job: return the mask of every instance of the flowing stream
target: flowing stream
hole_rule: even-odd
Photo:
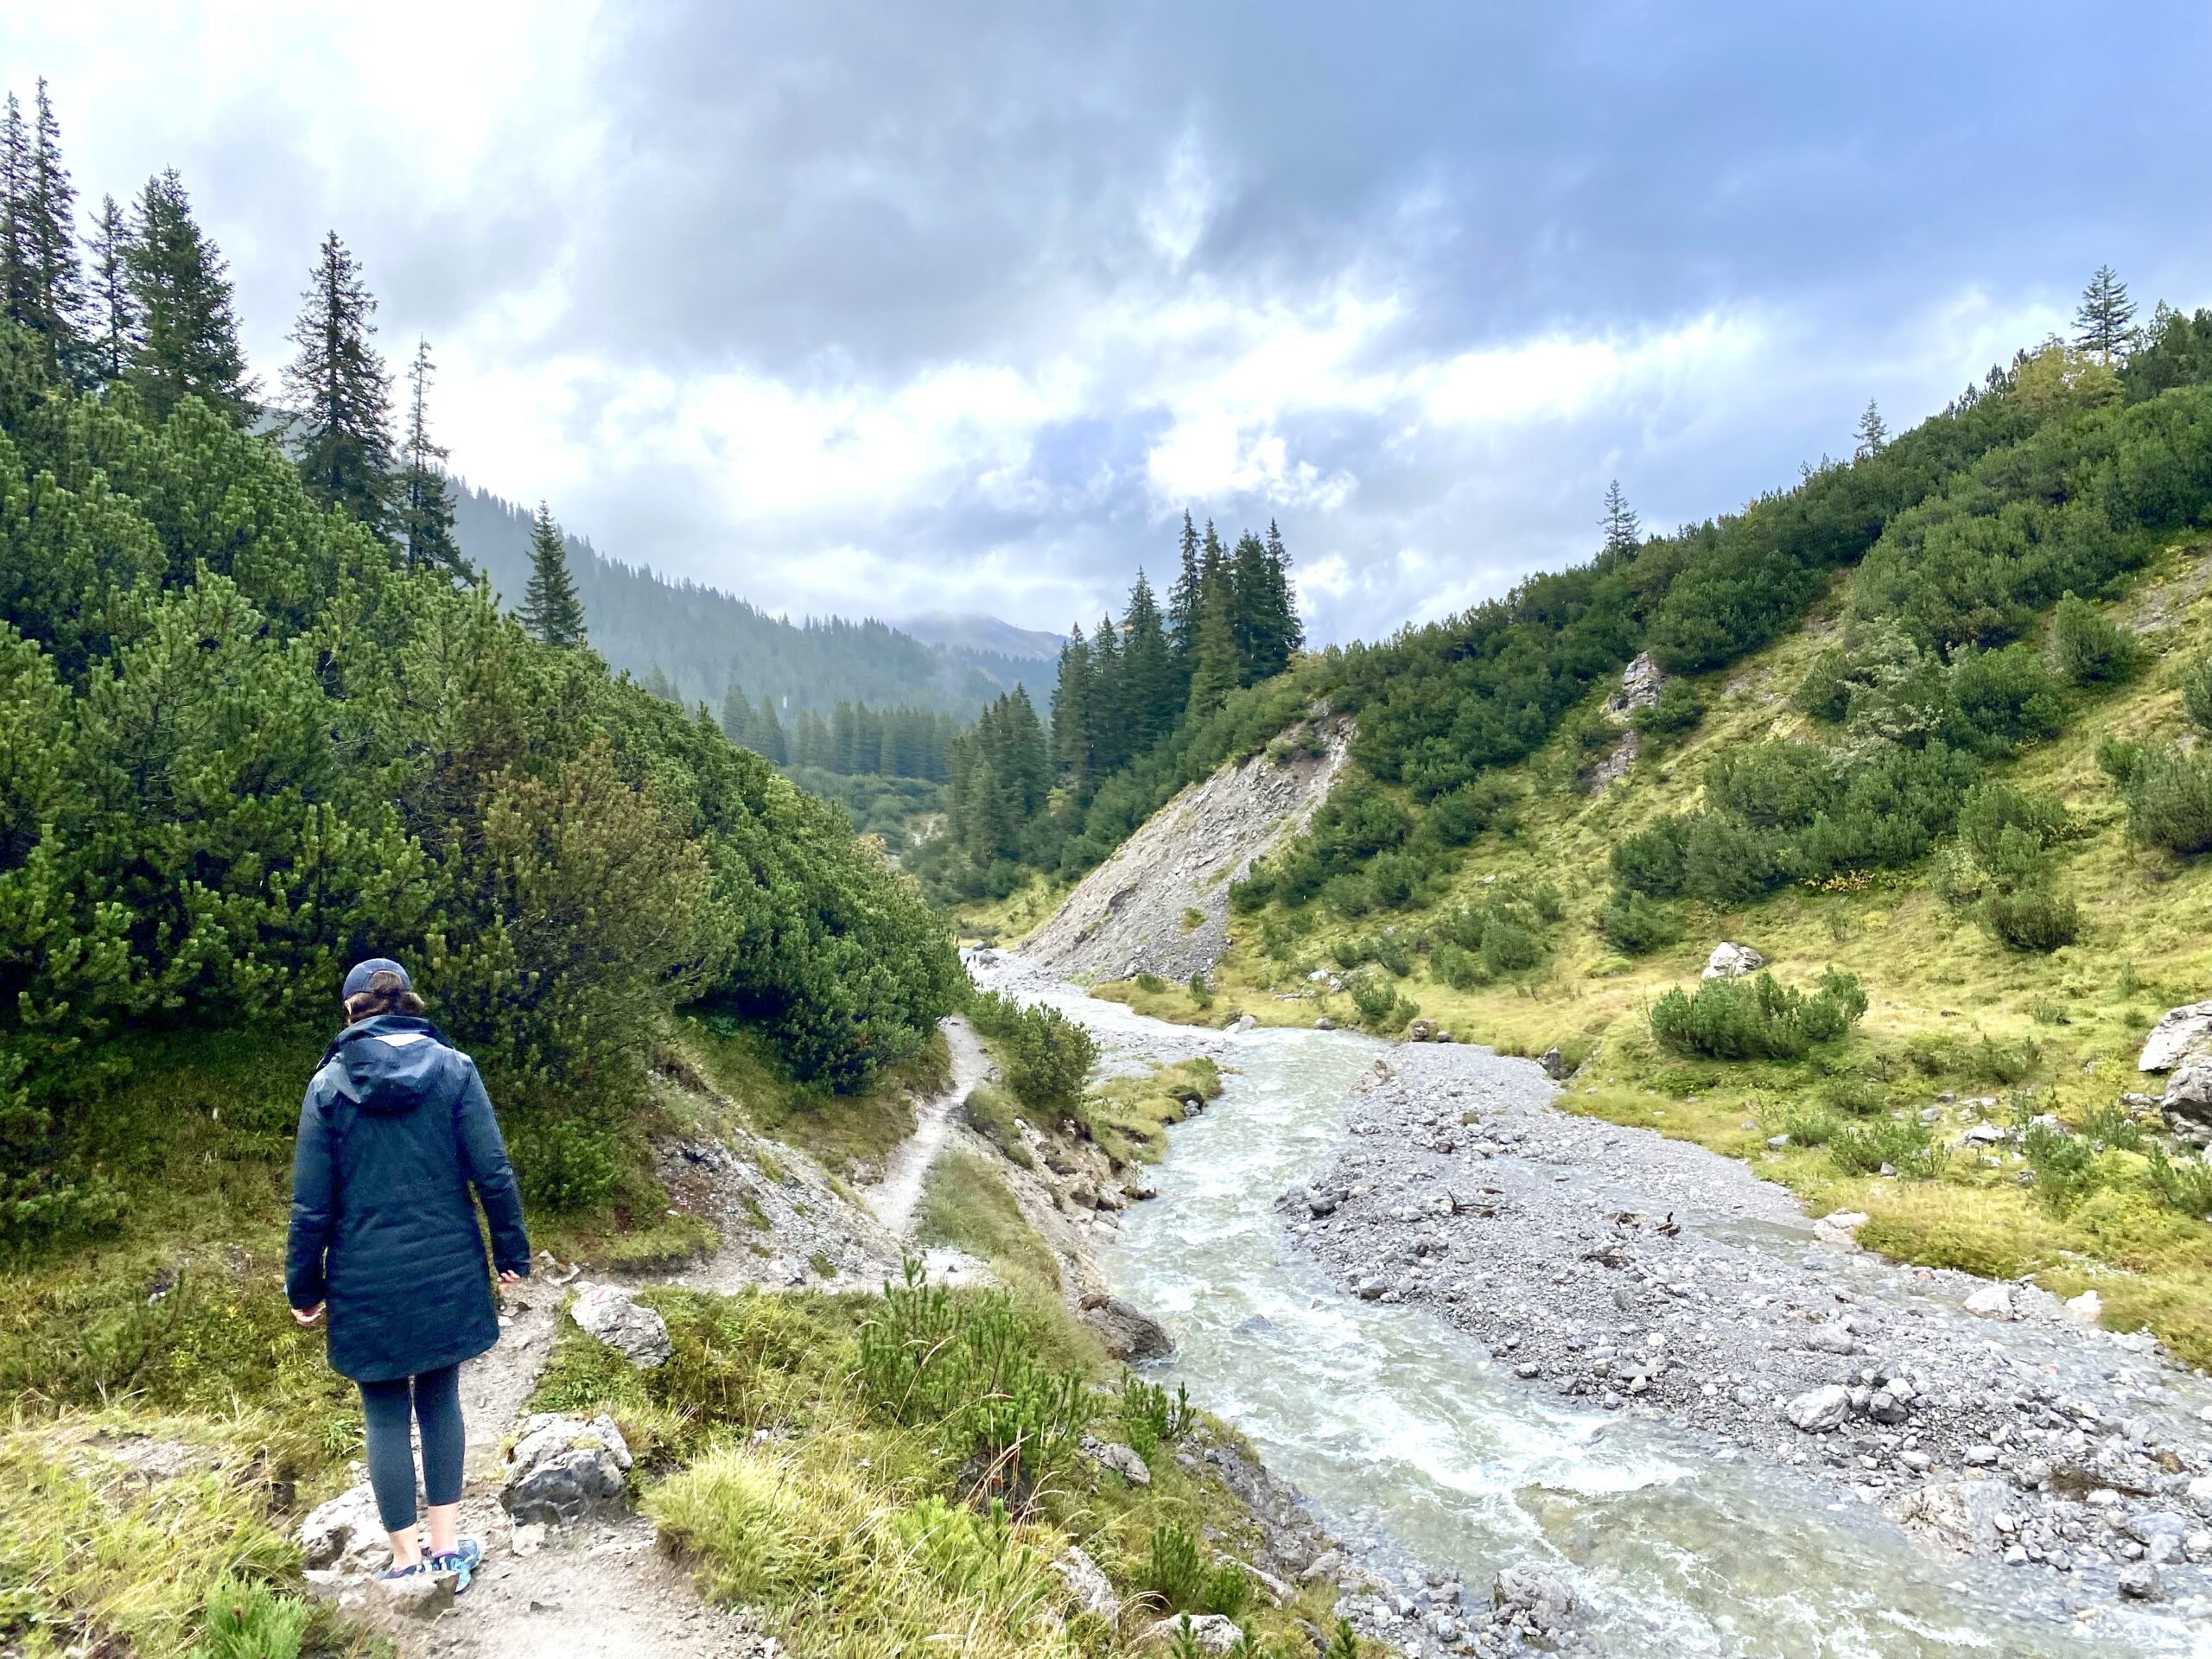
[[[1363,1302],[1339,1291],[1286,1233],[1274,1200],[1328,1169],[1343,1141],[1347,1093],[1382,1046],[1351,1033],[1261,1029],[1203,1043],[1224,1060],[1226,1092],[1204,1116],[1175,1129],[1154,1202],[1137,1207],[1099,1259],[1117,1291],[1165,1320],[1179,1345],[1164,1373],[1248,1436],[1272,1469],[1298,1484],[1338,1533],[1363,1545],[1369,1560],[1450,1573],[1479,1599],[1501,1567],[1541,1560],[1565,1568],[1586,1605],[1585,1629],[1598,1651],[1651,1659],[1711,1655],[1745,1659],[1917,1659],[1921,1656],[2212,1655],[2212,1639],[2175,1621],[2107,1607],[2094,1623],[2077,1624],[2047,1575],[1932,1558],[1875,1513],[1790,1474],[1730,1459],[1668,1424],[1572,1408],[1516,1380],[1473,1340],[1419,1309]],[[1023,976],[1012,989],[1082,1019],[1122,1066],[1194,1052],[1194,1034]]]

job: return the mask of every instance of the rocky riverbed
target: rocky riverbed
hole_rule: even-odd
[[[2212,1391],[2143,1338],[2097,1331],[2041,1290],[1885,1263],[1857,1249],[1844,1229],[1808,1224],[1789,1195],[1696,1147],[1560,1112],[1538,1068],[1469,1046],[1402,1046],[1376,1064],[1355,1094],[1345,1147],[1324,1177],[1278,1199],[1287,1228],[1340,1286],[1370,1302],[1421,1305],[1470,1334],[1530,1393],[1675,1427],[1713,1459],[1761,1459],[1825,1485],[1840,1501],[1878,1510],[1935,1550],[2000,1561],[2060,1586],[2060,1604],[2086,1610],[2120,1597],[2196,1618],[2212,1611]]]

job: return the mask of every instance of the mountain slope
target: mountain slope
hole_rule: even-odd
[[[1014,684],[1025,684],[1039,701],[1050,696],[1051,664],[1044,659],[953,640],[931,645],[880,621],[830,619],[793,624],[714,588],[668,579],[601,554],[588,540],[567,537],[571,570],[585,607],[592,645],[614,667],[643,677],[657,670],[673,683],[682,702],[719,709],[728,686],[740,684],[753,701],[771,696],[787,715],[809,709],[827,714],[841,701],[885,708],[906,706],[968,717]],[[529,579],[530,512],[494,494],[455,480],[455,535],[461,548],[510,607],[519,601]]]

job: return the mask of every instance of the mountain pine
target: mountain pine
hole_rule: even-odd
[[[389,377],[372,342],[376,301],[367,291],[358,264],[333,230],[322,243],[291,334],[298,352],[283,376],[283,391],[303,480],[311,498],[383,535],[393,516],[394,467],[390,431]]]
[[[418,348],[409,369],[410,395],[407,426],[400,469],[394,490],[397,534],[409,569],[442,569],[465,582],[474,575],[454,536],[454,510],[443,466],[448,450],[431,441],[427,426],[427,389],[435,369],[427,340],[418,338]]]
[[[141,346],[140,315],[130,289],[129,258],[133,233],[124,210],[111,195],[106,195],[93,219],[92,233],[85,245],[91,258],[86,312],[86,354],[92,379],[112,385],[123,379]]]
[[[518,616],[532,635],[546,645],[563,648],[581,646],[587,641],[583,611],[568,568],[565,537],[545,503],[541,502],[532,528],[532,573]]]
[[[130,244],[127,262],[132,294],[143,327],[130,376],[156,416],[166,417],[186,395],[194,395],[242,425],[247,417],[254,387],[239,340],[226,264],[215,244],[205,236],[192,217],[189,198],[175,168],[149,179],[139,200],[137,233]]]

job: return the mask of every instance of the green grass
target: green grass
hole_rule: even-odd
[[[857,1162],[879,1161],[912,1134],[915,1125],[913,1098],[937,1093],[950,1084],[950,1055],[942,1033],[935,1033],[914,1058],[883,1073],[859,1095],[839,1096],[796,1084],[776,1060],[772,1046],[756,1033],[720,1019],[688,1016],[679,1020],[672,1047],[679,1065],[719,1103],[738,1126],[786,1141],[811,1154],[835,1175],[848,1175]],[[710,1114],[689,1126],[709,1135],[732,1124],[717,1122]]]
[[[1052,1250],[1027,1224],[993,1160],[974,1154],[949,1149],[934,1162],[926,1178],[917,1221],[917,1237],[923,1243],[959,1248],[989,1263],[1003,1281],[1050,1295],[1060,1286],[1059,1263]]]
[[[1202,1057],[1160,1066],[1141,1075],[1109,1077],[1093,1084],[1084,1103],[1083,1125],[1093,1141],[1117,1163],[1158,1160],[1166,1152],[1167,1127],[1185,1120],[1190,1098],[1211,1101],[1219,1096],[1224,1085],[1216,1063]]]
[[[1992,772],[2018,788],[2064,799],[2077,832],[2055,851],[2058,878],[2082,906],[2081,938],[2046,956],[2012,951],[1936,894],[1923,868],[1792,888],[1745,911],[1684,906],[1681,943],[1633,961],[1611,950],[1592,924],[1611,889],[1611,848],[1700,800],[1706,760],[1736,745],[1809,731],[1788,697],[1833,634],[1823,620],[1697,686],[1708,713],[1680,744],[1642,760],[1628,779],[1593,798],[1574,785],[1578,759],[1560,742],[1505,773],[1523,797],[1516,834],[1482,837],[1434,904],[1391,918],[1416,933],[1497,882],[1549,881],[1567,900],[1545,962],[1508,982],[1458,990],[1419,963],[1400,989],[1455,1036],[1531,1057],[1556,1044],[1573,1060],[1595,1054],[1560,1096],[1564,1108],[1690,1140],[1742,1159],[1822,1208],[1863,1210],[1872,1217],[1860,1241],[1904,1261],[2035,1275],[2067,1294],[2094,1282],[2113,1329],[2150,1328],[2190,1363],[2212,1367],[2212,1227],[2166,1208],[2140,1174],[2123,1168],[2082,1208],[2056,1216],[2017,1179],[2019,1160],[1955,1155],[1922,1180],[1847,1174],[1830,1145],[1769,1152],[1766,1139],[1823,1113],[1841,1128],[1847,1160],[1867,1124],[1823,1103],[1839,1071],[1878,1082],[1887,1112],[1914,1119],[1942,1093],[1999,1097],[2026,1088],[2073,1120],[2140,1085],[2133,1066],[2145,1029],[2165,1007],[2201,998],[2212,977],[2212,859],[2181,861],[2127,842],[2125,810],[2094,757],[2105,736],[2171,743],[2184,730],[2173,667],[2212,645],[2212,599],[2198,586],[2203,547],[2168,548],[2114,616],[2164,610],[2178,626],[2142,636],[2155,657],[2126,688],[2081,701],[2065,732]],[[1797,1065],[1685,1061],[1650,1041],[1648,1012],[1667,990],[1694,982],[1712,945],[1727,938],[1757,946],[1786,982],[1808,986],[1831,965],[1859,976],[1872,1001],[1857,1034]],[[1306,1024],[1324,1012],[1348,1024],[1345,997],[1313,997],[1305,976],[1376,928],[1378,917],[1345,920],[1317,906],[1242,918],[1220,991],[1265,1019]],[[1975,1118],[1954,1107],[1933,1133],[1940,1146]],[[1848,596],[1847,576],[1823,609],[1833,617]]]

